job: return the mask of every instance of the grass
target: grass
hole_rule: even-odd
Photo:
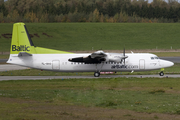
[[[4,54],[2,55],[1,53],[0,58],[1,59],[8,59],[9,58],[9,54]]]
[[[179,78],[110,78],[107,79],[72,79],[54,80],[18,81],[1,81],[0,84],[0,119],[6,120],[13,119],[19,120],[26,119],[36,119],[40,120],[49,119],[106,119],[172,119],[177,119],[177,117],[180,113],[180,94],[179,96],[180,88]],[[34,37],[32,38],[35,45],[37,46],[54,49],[69,51],[82,51],[86,50],[91,51],[93,46],[93,50],[103,49],[104,50],[122,50],[125,46],[127,50],[140,49],[144,50],[145,49],[170,49],[172,45],[173,49],[179,49],[179,39],[180,35],[178,33],[180,30],[179,24],[135,24],[129,23],[125,24],[117,23],[42,23],[28,23],[27,27],[29,31]],[[0,76],[21,75],[93,75],[93,73],[60,73],[30,69],[25,70],[11,71],[0,72]],[[2,34],[12,33],[12,24],[0,24],[1,29],[0,30],[0,52],[10,51],[9,50],[11,39],[2,37]],[[175,64],[173,67],[165,69],[165,73],[179,73],[180,64]],[[158,56],[179,56],[178,53],[157,53]],[[146,72],[132,73],[135,74],[156,74],[160,71],[154,71],[150,72]],[[0,59],[6,59],[9,55],[0,55]],[[51,37],[41,34],[45,33],[53,37]],[[124,73],[117,73],[120,74],[131,74],[126,72]],[[41,37],[37,37],[33,34],[37,34]]]
[[[103,116],[107,119],[110,111],[121,111],[116,113],[120,117],[127,117],[138,119],[133,113],[129,114],[127,110],[133,111],[137,113],[141,112],[141,118],[143,113],[157,113],[153,116],[159,117],[160,114],[167,115],[170,117],[173,117],[170,115],[180,115],[180,101],[179,103],[180,97],[179,93],[180,91],[180,85],[179,78],[113,78],[107,78],[105,79],[72,79],[56,80],[52,80],[20,81],[0,81],[0,106],[1,104],[0,112],[1,118],[8,119],[41,119],[64,118],[64,116],[75,119],[87,119],[89,114],[93,115],[93,112],[83,113],[87,110],[91,110],[96,112],[96,115],[90,117],[91,119],[97,117],[102,119],[104,117],[99,114],[102,109],[105,115]],[[124,115],[119,115],[122,111],[126,111]],[[150,115],[146,115],[147,119],[151,116]],[[112,113],[109,117],[113,117]],[[75,111],[71,110],[75,109]]]
[[[180,49],[179,46],[180,42],[179,39],[180,35],[178,34],[180,30],[180,25],[178,24],[148,24],[144,23],[140,24],[132,23],[28,23],[26,24],[30,34],[34,36],[32,39],[35,45],[41,47],[69,51],[73,51],[96,50],[100,49],[107,50],[122,50],[125,46],[127,50],[152,49],[171,49],[171,45],[173,49]],[[12,23],[5,23],[0,25],[1,28],[0,33],[1,37],[0,40],[0,51],[9,51],[10,44],[11,40],[10,38],[4,38],[1,34],[12,33]],[[39,37],[33,35],[38,33]],[[48,35],[53,36],[51,37],[46,36]],[[47,35],[43,35],[45,32]]]

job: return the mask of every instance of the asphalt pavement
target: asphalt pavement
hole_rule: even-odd
[[[20,66],[16,65],[7,64],[4,64],[0,65],[0,71],[4,71],[17,70],[27,69],[27,67]]]
[[[170,61],[176,63],[180,63],[180,57],[160,57],[160,59],[162,59]]]
[[[0,59],[0,63],[7,63],[5,62],[9,59]]]
[[[131,78],[143,78],[141,79],[146,78],[168,78],[166,79],[171,78],[180,78],[180,75],[166,75],[162,76],[156,75],[102,75],[99,77],[94,77],[93,75],[91,76],[2,76],[0,77],[0,81],[13,80],[45,80],[58,79],[62,80],[67,79],[77,79],[84,78],[88,79],[87,78],[91,79],[94,78],[92,79],[97,78],[116,78],[120,77]]]

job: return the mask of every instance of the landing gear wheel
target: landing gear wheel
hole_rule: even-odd
[[[94,75],[94,77],[99,77],[100,76],[100,72],[95,72]]]
[[[163,71],[159,73],[160,76],[164,76],[164,75]]]

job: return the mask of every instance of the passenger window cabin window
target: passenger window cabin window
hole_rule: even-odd
[[[151,57],[151,60],[154,60],[154,57]]]

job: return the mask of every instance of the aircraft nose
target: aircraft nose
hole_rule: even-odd
[[[162,59],[160,64],[164,67],[170,67],[174,65],[174,63],[170,61],[163,60]]]

